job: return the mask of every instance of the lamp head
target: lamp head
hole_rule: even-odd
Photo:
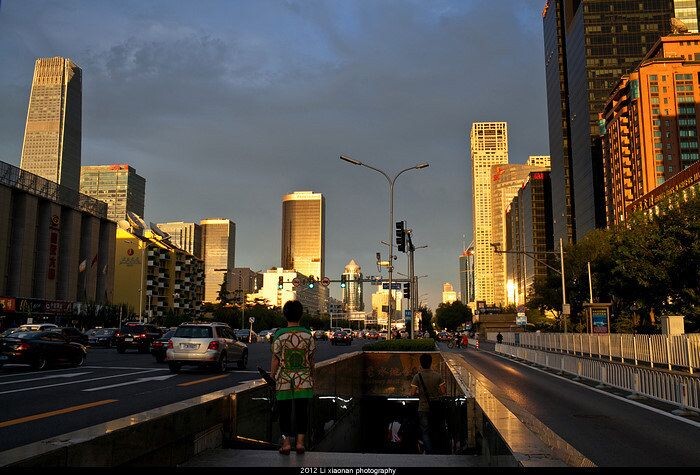
[[[419,169],[421,169],[429,167],[429,163],[425,162],[417,164],[414,168]]]
[[[341,155],[340,154],[340,159],[355,165],[361,165],[363,164],[359,161],[351,158],[347,156]]]

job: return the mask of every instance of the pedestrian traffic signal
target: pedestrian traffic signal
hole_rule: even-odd
[[[403,284],[403,294],[404,298],[410,299],[410,283],[407,282]]]
[[[340,286],[341,288],[345,288],[347,284],[347,278],[346,274],[342,274],[341,277],[341,281]]]
[[[281,275],[278,279],[278,289],[283,289],[283,278]]]
[[[315,281],[314,276],[309,276],[308,281],[308,287],[309,289],[313,289],[315,284]]]
[[[397,250],[401,252],[405,252],[405,225],[404,221],[396,222],[396,238]]]

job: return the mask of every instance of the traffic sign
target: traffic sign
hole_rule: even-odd
[[[399,282],[392,282],[392,289],[395,290],[401,290],[401,283]],[[389,288],[389,283],[387,282],[382,284],[382,288],[388,290]]]
[[[328,277],[324,277],[321,282],[324,287],[328,287],[330,283],[330,279]]]
[[[255,317],[249,317],[249,323],[254,323],[255,319]]]
[[[410,309],[406,309],[405,312],[405,317],[406,319],[410,319],[412,316],[412,311]]]
[[[292,285],[295,287],[297,287],[301,284],[301,280],[298,278],[294,278],[292,281]]]

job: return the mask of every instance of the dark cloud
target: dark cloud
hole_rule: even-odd
[[[144,2],[74,1],[4,1],[0,13],[0,111],[0,159],[18,164],[34,59],[39,56],[68,55],[84,69],[83,164],[130,162],[147,180],[147,220],[196,220],[208,216],[228,216],[238,224],[237,265],[258,268],[279,265],[281,196],[296,189],[323,192],[327,201],[327,273],[338,274],[352,257],[370,274],[377,273],[372,261],[388,233],[388,182],[376,172],[341,162],[337,155],[345,153],[392,173],[422,161],[431,162],[427,170],[402,174],[395,189],[395,219],[407,219],[418,241],[430,246],[416,254],[417,273],[430,275],[420,283],[432,307],[437,306],[443,281],[459,285],[457,258],[465,235],[471,239],[471,186],[468,134],[472,121],[508,121],[511,162],[523,163],[528,155],[547,153],[540,2],[518,0],[491,2],[358,1]],[[397,265],[405,267],[403,255]]]

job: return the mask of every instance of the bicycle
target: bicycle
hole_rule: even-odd
[[[457,344],[457,348],[462,348],[461,343],[453,339],[450,339],[447,344],[448,348],[452,349],[453,347],[454,349],[455,344]]]

